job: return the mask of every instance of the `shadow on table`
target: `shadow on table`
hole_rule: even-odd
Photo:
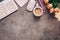
[[[33,16],[34,20],[36,21],[40,21],[41,16],[37,17],[34,15]]]
[[[12,13],[1,19],[0,20],[1,21],[14,13],[18,11],[17,9],[16,11]]]
[[[55,20],[56,18],[55,17],[55,13],[50,13],[48,9],[47,8],[46,12],[48,15],[48,19],[50,19]]]
[[[49,13],[48,12],[49,18],[54,19],[55,19],[55,14],[53,13]]]

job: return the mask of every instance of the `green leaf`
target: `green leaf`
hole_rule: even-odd
[[[58,3],[60,3],[60,0],[49,0],[49,3],[52,3],[54,8],[58,7]]]
[[[54,1],[50,0],[49,1],[49,3],[52,3]]]
[[[60,3],[58,3],[58,8],[60,8]]]
[[[56,1],[59,3],[60,3],[60,0]]]
[[[52,3],[54,8],[58,7],[57,3]]]

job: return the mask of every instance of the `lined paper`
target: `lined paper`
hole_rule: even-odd
[[[6,0],[0,3],[0,19],[1,19],[7,16],[13,12],[17,10],[18,10],[18,8],[14,1],[15,0],[10,0],[8,1]]]

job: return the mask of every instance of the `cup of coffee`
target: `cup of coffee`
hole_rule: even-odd
[[[33,14],[37,17],[39,17],[43,14],[43,10],[40,6],[39,7],[37,3],[36,6],[33,10]]]

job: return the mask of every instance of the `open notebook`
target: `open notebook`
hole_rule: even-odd
[[[2,1],[0,0],[0,19],[4,18],[5,17],[15,11],[19,9],[18,8],[14,1],[15,0],[4,0]]]

